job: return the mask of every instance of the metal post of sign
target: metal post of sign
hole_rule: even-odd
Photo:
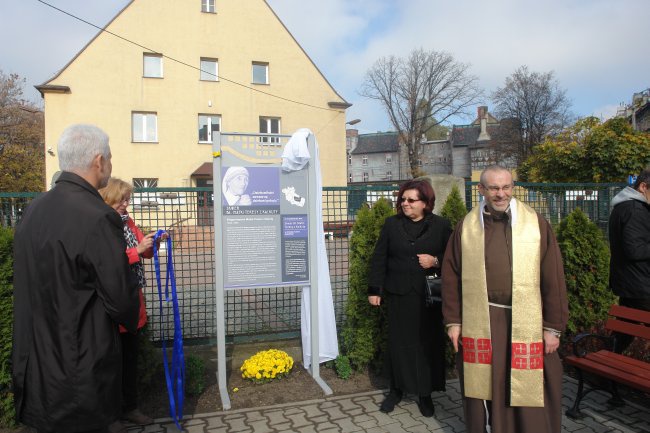
[[[318,275],[318,255],[319,229],[317,222],[318,220],[318,200],[322,200],[321,194],[318,190],[316,170],[314,162],[316,157],[315,139],[311,134],[308,139],[308,147],[311,158],[308,169],[309,189],[309,213],[310,217],[309,226],[309,248],[310,270],[310,319],[311,341],[311,373],[313,378],[328,396],[333,392],[320,376],[319,367],[320,362],[319,321],[319,312],[318,308],[319,292],[318,284],[319,280]]]
[[[225,316],[224,295],[223,274],[222,263],[219,262],[223,256],[223,246],[219,235],[222,224],[222,214],[220,210],[222,199],[222,192],[220,186],[214,182],[221,178],[221,166],[219,158],[221,157],[221,134],[215,131],[213,134],[213,198],[215,267],[214,265],[215,279],[216,319],[217,325],[217,349],[218,367],[217,376],[222,405],[223,410],[229,410],[231,406],[230,400],[227,388],[226,367],[225,328]]]

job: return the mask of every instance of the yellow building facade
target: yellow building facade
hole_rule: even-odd
[[[108,133],[113,157],[113,175],[142,186],[176,187],[206,185],[206,162],[211,162],[211,135],[213,131],[255,133],[259,132],[289,134],[300,128],[308,128],[314,132],[320,145],[323,185],[342,186],[346,185],[345,111],[350,105],[337,93],[264,0],[133,0],[52,79],[37,87],[43,95],[45,104],[45,147],[53,151],[46,153],[46,178],[49,189],[52,176],[59,170],[55,144],[65,128],[73,123],[88,123],[97,125]]]

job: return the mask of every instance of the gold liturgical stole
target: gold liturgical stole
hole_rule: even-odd
[[[512,323],[510,355],[510,406],[542,407],[544,403],[543,382],[543,360],[544,356],[542,311],[540,287],[540,235],[538,219],[534,209],[513,198],[511,206],[512,252],[513,263],[512,276]],[[475,206],[464,220],[461,236],[462,260],[462,335],[464,374],[464,392],[466,397],[488,400],[492,400],[492,345],[485,265],[484,227],[481,218],[482,206]]]

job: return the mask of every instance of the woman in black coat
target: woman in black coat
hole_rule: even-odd
[[[452,231],[449,221],[432,213],[436,196],[428,181],[413,180],[403,184],[398,193],[397,215],[387,218],[377,242],[371,264],[368,293],[370,305],[378,306],[382,303],[386,304],[388,320],[388,349],[386,366],[390,377],[390,392],[379,408],[384,413],[391,412],[405,393],[418,395],[418,406],[423,416],[432,417],[435,411],[430,393],[445,390],[445,336],[442,322],[441,303],[436,303],[431,308],[425,305],[425,276],[439,271],[446,245]]]

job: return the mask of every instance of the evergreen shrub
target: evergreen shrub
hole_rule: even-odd
[[[344,351],[354,369],[359,370],[371,365],[379,369],[386,347],[387,332],[384,307],[374,307],[369,304],[367,291],[370,268],[370,260],[373,254],[375,245],[382,227],[386,218],[394,214],[392,203],[386,199],[380,199],[370,208],[366,205],[362,206],[357,214],[350,242],[349,275],[349,288],[347,302],[345,310],[346,318],[342,332]]]
[[[11,229],[0,227],[0,426],[7,427],[11,427],[15,426],[15,415],[12,388],[11,365],[13,310],[13,232]]]
[[[196,396],[202,393],[205,388],[205,364],[203,359],[199,356],[194,354],[186,355],[185,361],[186,365],[185,366],[186,379],[185,386],[187,395],[192,396]]]
[[[465,203],[460,194],[458,186],[454,184],[449,195],[447,197],[441,211],[440,216],[447,218],[450,222],[452,227],[454,230],[457,225],[465,216],[468,212]],[[453,369],[455,366],[455,360],[456,354],[449,339],[445,338],[446,342],[445,353],[445,360],[448,367]]]
[[[352,374],[352,369],[349,358],[344,355],[339,355],[334,361],[334,365],[337,376],[342,379],[346,380],[350,378]]]
[[[459,191],[458,186],[454,184],[442,208],[440,215],[446,218],[450,221],[452,228],[455,228],[458,222],[461,221],[468,212],[465,203],[462,198]]]
[[[606,318],[610,306],[616,302],[616,297],[609,288],[609,263],[610,253],[608,245],[601,230],[577,207],[567,218],[562,220],[557,231],[557,237],[562,254],[567,287],[570,314],[567,330],[570,334],[595,330]]]
[[[152,342],[148,324],[138,331],[138,359],[137,363],[138,373],[138,388],[142,394],[146,394],[152,390],[155,383],[158,383],[163,374],[161,368],[162,365],[160,349],[156,348]]]

